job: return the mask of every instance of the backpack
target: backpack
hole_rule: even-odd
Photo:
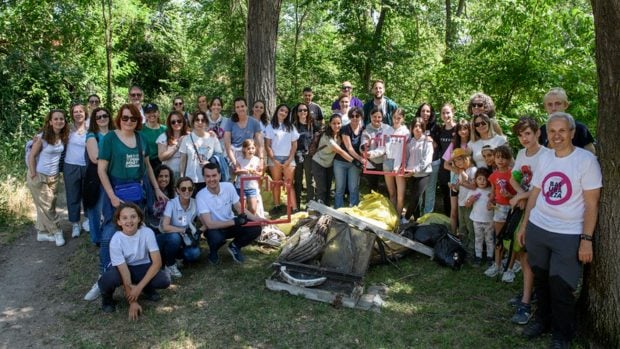
[[[308,157],[312,157],[315,153],[325,147],[326,146],[324,146],[320,148],[319,147],[320,140],[324,133],[324,128],[319,129],[321,130],[315,132],[313,135],[310,145],[308,147]]]
[[[34,142],[31,138],[30,140],[26,142],[25,147],[25,160],[26,168],[29,169],[29,157],[32,150],[32,147]],[[35,159],[35,165],[38,160],[37,159],[39,158]]]

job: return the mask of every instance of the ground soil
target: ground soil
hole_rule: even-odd
[[[32,225],[28,226],[17,240],[5,246],[0,246],[0,348],[66,348],[62,338],[66,330],[61,325],[62,314],[68,313],[75,306],[75,300],[68,300],[63,295],[62,281],[67,277],[66,261],[75,251],[79,243],[77,239],[70,239],[70,227],[66,220],[66,212],[61,201],[59,211],[62,221],[66,245],[57,248],[53,242],[36,242],[36,233]],[[61,193],[65,188],[59,188]]]

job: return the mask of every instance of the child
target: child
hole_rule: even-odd
[[[255,155],[256,151],[255,143],[253,139],[246,139],[242,144],[242,151],[243,157],[237,157],[237,164],[235,173],[237,175],[236,184],[237,191],[239,195],[240,193],[241,184],[240,179],[244,177],[258,176],[262,176],[263,172],[260,159]],[[257,180],[244,181],[244,195],[246,199],[246,204],[247,210],[256,215],[257,210],[259,191],[259,184]]]
[[[476,189],[474,182],[474,178],[477,168],[471,165],[471,158],[469,152],[461,148],[458,148],[453,151],[451,161],[453,164],[453,168],[451,176],[455,176],[452,186],[453,191],[458,191],[457,201],[458,207],[457,211],[458,217],[458,226],[457,235],[462,240],[463,246],[473,249],[473,244],[470,239],[474,234],[474,230],[473,223],[469,217],[471,213],[471,207],[466,207],[466,201],[470,191]]]
[[[405,177],[408,181],[407,186],[409,188],[408,205],[405,215],[401,220],[401,224],[410,219],[413,215],[417,215],[421,196],[426,189],[429,183],[432,170],[432,159],[434,150],[431,137],[425,135],[425,124],[422,118],[416,118],[412,121],[410,130],[412,137],[408,142],[406,148],[408,155],[405,170]]]
[[[469,217],[473,223],[475,235],[475,251],[474,266],[481,266],[482,260],[483,244],[486,244],[486,251],[490,254],[494,249],[494,241],[493,237],[494,233],[493,222],[493,211],[488,209],[488,202],[491,191],[488,179],[491,173],[489,169],[481,167],[477,169],[474,179],[476,189],[470,192],[465,205],[467,207],[473,207]],[[492,257],[487,255],[487,258]]]
[[[518,135],[519,141],[524,148],[520,150],[517,155],[513,172],[510,182],[517,193],[510,201],[511,206],[520,206],[523,210],[530,194],[530,184],[533,174],[540,165],[539,160],[543,154],[550,150],[537,143],[540,133],[538,126],[535,120],[529,117],[521,117],[513,127],[513,134]],[[516,297],[516,304],[517,308],[511,322],[524,325],[527,324],[532,313],[530,304],[533,290],[533,273],[527,261],[527,255],[526,251],[522,250],[517,255],[521,263],[523,274],[523,293]],[[519,181],[516,177],[520,177]]]
[[[501,145],[495,149],[494,154],[495,163],[497,170],[490,175],[489,179],[491,186],[491,192],[488,204],[489,209],[494,208],[494,215],[493,219],[496,239],[505,223],[510,209],[510,200],[516,193],[510,183],[513,158],[510,148],[506,145]],[[485,275],[489,277],[494,277],[501,272],[501,265],[503,249],[501,244],[496,244],[495,263],[485,271]],[[510,283],[514,280],[514,272],[511,266],[502,277],[502,281]]]
[[[467,149],[467,145],[470,139],[471,129],[471,124],[464,119],[461,119],[456,126],[456,131],[453,140],[444,153],[442,157],[444,160],[444,168],[452,173],[453,163],[449,160],[451,159],[453,150],[458,148]],[[457,232],[458,200],[458,190],[455,191],[453,186],[451,184],[455,184],[456,178],[450,175],[450,180],[447,187],[451,188],[450,193],[450,210],[451,230],[454,234]]]
[[[494,148],[490,145],[484,145],[481,152],[485,162],[486,166],[491,172],[491,173],[495,171],[496,170],[494,154]]]
[[[138,298],[142,294],[145,300],[157,301],[161,298],[155,290],[168,288],[170,284],[170,278],[168,274],[161,270],[161,257],[154,233],[151,229],[143,225],[144,215],[138,206],[132,203],[121,203],[115,212],[113,219],[120,230],[115,233],[110,242],[110,257],[113,268],[108,269],[101,277],[98,282],[102,297],[102,310],[107,313],[115,312],[115,305],[113,299],[113,293],[118,286],[123,285],[125,296],[129,304],[129,320],[135,320],[142,314],[142,308],[138,302]]]

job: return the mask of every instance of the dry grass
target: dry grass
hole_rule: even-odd
[[[19,236],[21,229],[17,229],[20,225],[31,221],[35,218],[33,201],[24,179],[13,174],[8,174],[1,177],[0,182],[0,245],[8,244],[14,240]]]

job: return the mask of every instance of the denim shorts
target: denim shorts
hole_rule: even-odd
[[[511,207],[510,205],[506,205],[496,204],[495,206],[493,220],[495,222],[505,222]]]
[[[247,198],[253,198],[258,196],[258,194],[257,189],[251,188],[247,188],[245,189],[244,190],[244,196]],[[240,195],[240,188],[236,188],[237,194]]]
[[[283,164],[287,161],[289,157],[287,156],[274,156],[275,159],[278,163]],[[268,161],[268,166],[274,166],[274,164],[272,160],[270,158]],[[296,165],[296,163],[294,159],[293,159],[290,164],[291,167],[295,167]]]

